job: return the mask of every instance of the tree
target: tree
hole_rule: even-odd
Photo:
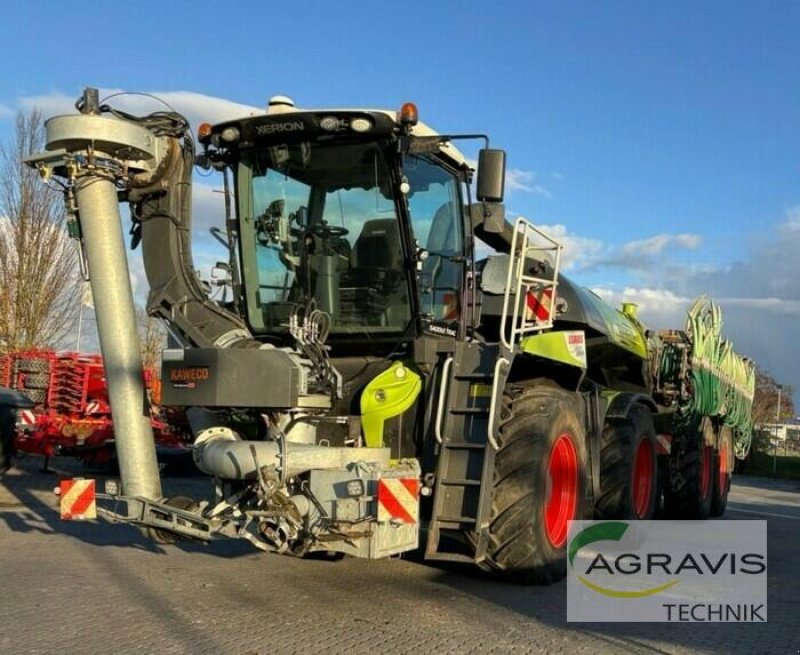
[[[17,114],[15,135],[10,143],[0,145],[0,341],[9,350],[60,346],[72,331],[78,311],[79,273],[76,247],[67,234],[63,204],[60,191],[43,183],[36,171],[23,164],[23,158],[45,149],[45,132],[41,112],[34,110],[27,114]]]
[[[161,351],[166,347],[166,331],[160,320],[154,317],[148,315],[146,311],[141,307],[136,307],[136,314],[141,344],[142,357],[144,368],[158,371],[160,367],[160,363]]]
[[[756,368],[756,385],[752,410],[752,418],[754,425],[759,426],[766,424],[774,424],[778,413],[778,389],[779,383],[762,369]],[[793,388],[789,385],[781,385],[780,420],[786,420],[795,416],[795,410],[793,402]]]

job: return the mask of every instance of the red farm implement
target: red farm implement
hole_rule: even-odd
[[[114,433],[103,364],[101,356],[67,352],[61,353],[43,350],[34,350],[0,355],[0,386],[7,386],[22,392],[36,404],[34,408],[20,412],[16,442],[17,451],[46,456],[61,455],[75,456],[90,465],[104,464],[114,458]],[[185,448],[184,430],[174,417],[168,422],[154,403],[151,420],[157,447],[172,454]],[[158,376],[149,370],[145,372],[146,387],[151,400],[157,403],[159,392]]]

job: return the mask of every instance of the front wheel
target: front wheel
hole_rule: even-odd
[[[493,498],[488,555],[482,566],[512,580],[528,584],[555,582],[566,575],[566,545],[569,520],[585,518],[586,474],[585,432],[581,419],[579,399],[575,394],[554,387],[534,386],[505,396],[502,408],[498,450],[495,461]]]

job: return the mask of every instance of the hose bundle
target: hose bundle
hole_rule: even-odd
[[[752,362],[738,355],[730,342],[722,338],[723,321],[720,309],[707,296],[702,296],[689,308],[686,331],[664,331],[650,338],[651,361],[656,390],[668,404],[676,401],[680,410],[677,414],[675,428],[690,433],[698,428],[703,417],[713,417],[733,430],[736,456],[743,459],[748,453],[752,437],[751,411],[755,387],[755,369]]]
[[[744,458],[749,450],[752,434],[751,412],[755,386],[755,370],[752,362],[736,354],[731,343],[721,337],[723,323],[720,309],[707,296],[701,296],[688,311],[687,331],[691,341],[690,376],[692,386],[692,393],[683,409],[699,416],[719,417],[722,423],[733,430],[737,457]]]

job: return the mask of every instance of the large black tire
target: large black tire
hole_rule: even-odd
[[[710,515],[714,517],[721,517],[726,510],[734,465],[734,447],[732,429],[726,425],[720,429],[715,454],[715,474],[713,478],[713,485],[710,511]]]
[[[580,401],[576,394],[548,386],[534,386],[504,395],[499,433],[499,448],[495,458],[494,485],[488,554],[481,566],[513,581],[528,584],[548,584],[563,578],[566,573],[566,531],[569,519],[581,519],[587,516],[586,489],[586,453],[584,428],[581,420]],[[557,495],[553,493],[553,486],[561,490]]]
[[[713,470],[714,430],[710,419],[705,418],[697,429],[688,434],[674,435],[670,465],[670,486],[665,491],[665,510],[668,518],[691,519],[706,519],[710,515],[714,474]]]
[[[658,492],[656,445],[655,429],[650,411],[642,405],[634,404],[625,418],[612,418],[607,420],[602,436],[600,466],[600,492],[595,505],[595,516],[600,519],[651,519],[656,511]]]

